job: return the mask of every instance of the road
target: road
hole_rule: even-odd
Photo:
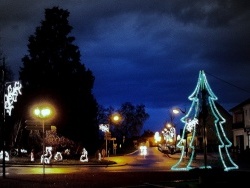
[[[169,171],[172,165],[177,161],[177,156],[176,158],[169,156],[158,151],[157,147],[150,147],[146,156],[140,155],[140,151],[137,151],[128,155],[118,156],[106,157],[106,159],[118,163],[114,165],[102,166],[75,165],[69,166],[52,164],[50,165],[45,165],[45,174],[60,174],[81,173],[85,173],[90,171],[93,172],[120,172],[143,171]],[[14,165],[6,168],[6,174],[43,174],[43,170],[42,165],[22,165],[18,166]]]
[[[199,186],[202,182],[202,187],[214,185],[219,185],[215,183],[220,183],[220,185],[231,185],[235,183],[234,179],[236,178],[239,185],[248,181],[242,177],[249,176],[249,171],[230,172],[214,171],[171,171],[171,166],[177,162],[178,158],[178,154],[168,156],[159,152],[156,147],[148,148],[148,154],[145,156],[140,155],[139,151],[133,153],[129,155],[121,156],[113,156],[105,159],[117,162],[115,165],[101,166],[75,165],[68,166],[51,164],[46,166],[44,175],[42,165],[22,166],[10,166],[6,167],[6,177],[0,179],[0,187],[37,187],[35,188],[42,187],[94,187],[111,187],[115,188],[122,187],[168,187],[172,183],[186,183],[186,186],[192,183],[191,187]]]

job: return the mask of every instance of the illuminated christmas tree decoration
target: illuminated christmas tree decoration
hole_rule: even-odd
[[[224,130],[223,125],[226,121],[221,115],[216,106],[215,101],[218,99],[212,91],[209,85],[204,71],[200,71],[199,75],[198,82],[194,91],[188,98],[192,103],[189,110],[181,120],[184,124],[183,132],[181,138],[177,144],[177,147],[180,148],[181,153],[180,158],[176,164],[171,167],[171,170],[182,170],[187,171],[194,168],[209,169],[219,165],[226,171],[238,169],[238,165],[235,164],[230,155],[229,151],[232,144],[225,134]],[[208,128],[213,130],[209,133],[213,133],[216,140],[217,147],[216,152],[217,157],[216,158],[217,161],[213,160],[207,159],[207,136],[207,132]],[[197,159],[196,157],[198,149],[203,152],[204,156],[204,160]],[[188,152],[189,156],[184,157],[185,152]],[[208,117],[211,118],[209,122],[207,121]]]
[[[20,82],[18,81],[16,82],[14,82],[14,86],[12,88],[12,84],[8,85],[7,90],[7,94],[4,95],[4,107],[6,111],[6,113],[10,116],[11,116],[11,112],[14,107],[13,103],[16,102],[17,102],[17,97],[20,93],[21,95],[21,90],[22,86]]]

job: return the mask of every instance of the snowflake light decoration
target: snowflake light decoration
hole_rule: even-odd
[[[21,90],[22,86],[20,82],[19,81],[15,82],[14,81],[14,86],[12,87],[11,83],[7,88],[7,94],[4,95],[4,107],[6,111],[6,113],[10,116],[11,116],[11,112],[14,107],[13,103],[16,102],[17,102],[17,97],[20,93],[21,95]]]

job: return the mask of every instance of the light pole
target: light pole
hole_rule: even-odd
[[[3,102],[4,100],[3,105],[3,115],[2,113],[3,117],[2,132],[3,142],[3,150],[2,148],[3,154],[2,164],[3,170],[3,176],[5,179],[5,58],[3,58],[2,74],[2,84]]]
[[[6,158],[5,151],[5,123],[6,125],[5,120],[6,114],[7,112],[7,115],[11,116],[11,112],[14,107],[13,103],[16,102],[17,102],[17,97],[20,93],[21,95],[21,90],[22,86],[20,82],[16,81],[12,82],[6,82],[5,75],[5,58],[3,58],[2,75],[2,89],[3,111],[2,115],[3,121],[2,127],[3,149],[3,160],[2,158],[3,165],[2,163],[3,171],[3,176],[5,179],[5,156]],[[7,85],[7,93],[5,90]],[[12,83],[14,83],[14,86],[12,86]]]
[[[118,113],[114,113],[110,115],[107,119],[108,123],[106,124],[101,124],[100,123],[99,128],[103,133],[104,131],[105,141],[106,142],[105,145],[106,148],[105,155],[108,156],[108,145],[107,140],[113,140],[113,146],[114,148],[114,140],[116,139],[112,139],[111,136],[111,130],[110,132],[111,123],[118,124],[121,120],[122,119],[120,114]],[[113,153],[114,153],[114,149],[113,148]]]
[[[40,119],[42,123],[43,139],[43,150],[42,148],[43,152],[42,151],[43,159],[43,175],[45,175],[45,162],[44,158],[45,150],[45,141],[44,143],[45,137],[45,119],[49,117],[51,114],[51,109],[48,107],[37,107],[36,109],[35,107],[34,114],[34,115]]]
[[[203,89],[202,92],[202,106],[201,111],[203,127],[203,139],[204,155],[204,165],[206,169],[207,167],[207,132],[206,123],[208,115],[207,105],[206,102],[207,94],[207,90]]]
[[[185,115],[186,115],[186,110],[187,109],[183,110],[179,108],[174,108],[173,111],[174,114],[177,114],[181,113]],[[188,139],[187,132],[188,131],[184,130],[185,131],[184,135],[185,133],[186,142],[185,143],[186,157],[188,156],[188,146],[187,141]]]
[[[165,126],[164,130],[162,132],[165,138],[166,144],[169,145],[171,154],[173,154],[176,150],[176,129],[174,125],[172,124],[174,123],[167,123]],[[173,148],[174,145],[174,150]]]
[[[114,124],[115,125],[117,125],[121,122],[122,118],[120,114],[116,112],[117,113],[113,113],[111,116],[110,122]],[[114,147],[116,147],[114,143],[114,140],[116,140],[116,138],[111,138],[111,139],[113,142],[113,147],[112,145],[113,149],[113,154],[116,153],[116,148]]]

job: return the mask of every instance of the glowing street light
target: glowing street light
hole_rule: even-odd
[[[122,120],[122,116],[118,113],[113,113],[111,117],[111,122],[115,125],[119,125],[120,124]],[[111,139],[113,142],[113,154],[117,153],[116,152],[117,146],[118,145],[114,143],[114,140],[116,140],[116,138],[111,138]],[[123,140],[125,140],[125,136],[123,136]]]
[[[111,138],[110,126],[112,122],[114,124],[119,124],[122,120],[122,118],[120,114],[118,113],[112,113],[114,114],[110,114],[112,115],[108,117],[108,123],[106,124],[101,124],[100,123],[99,128],[103,133],[104,131],[106,143],[105,146],[106,144],[106,151],[105,153],[107,157],[108,155],[108,148],[107,144],[108,146],[107,140],[113,140],[113,153],[115,153],[114,144],[114,140],[117,138]]]
[[[41,109],[37,108],[34,110],[34,114],[38,117],[43,119],[47,117],[51,114],[51,109],[50,109],[46,107],[46,108]]]
[[[122,118],[121,119],[121,115],[117,113],[115,113],[111,115],[111,119],[110,119],[112,123],[115,123],[116,124],[120,122]]]
[[[49,118],[51,116],[52,112],[52,110],[48,107],[36,107],[34,111],[34,115],[40,119],[41,119],[42,123],[43,137],[43,155],[42,153],[43,157],[45,153],[45,142],[44,144],[45,136],[45,119]],[[43,175],[45,175],[45,161],[43,158]]]
[[[175,149],[176,151],[176,130],[173,124],[174,123],[167,123],[165,126],[165,127],[162,132],[163,135],[167,145],[171,145],[171,153],[175,152],[174,151]],[[173,146],[174,146],[174,150],[173,151]]]
[[[187,109],[183,110],[179,108],[174,108],[173,111],[174,114],[178,114],[181,113],[185,115],[186,115],[186,110]],[[187,149],[188,151],[187,140],[188,140],[187,136],[187,132],[185,132],[185,136],[186,142],[185,141],[186,149],[186,157],[188,156],[188,152]]]
[[[186,110],[183,110],[179,108],[174,108],[173,111],[174,114],[178,114],[181,113],[186,114]]]

